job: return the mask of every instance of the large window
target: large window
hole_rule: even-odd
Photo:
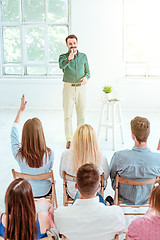
[[[160,8],[160,0],[124,0],[124,54],[125,72],[125,76],[128,77],[160,78],[160,16],[159,12]]]
[[[1,0],[0,7],[0,30],[1,56],[0,58],[1,76],[13,77],[32,76],[51,76],[61,74],[61,72],[58,67],[58,58],[60,54],[67,51],[65,44],[65,39],[68,34],[70,25],[69,16],[69,0]]]

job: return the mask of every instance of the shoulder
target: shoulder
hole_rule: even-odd
[[[135,235],[136,233],[137,235],[139,231],[140,233],[142,230],[142,233],[147,226],[147,224],[149,217],[147,216],[143,216],[141,217],[140,217],[132,221],[128,228],[128,236],[131,237]]]
[[[149,154],[153,157],[157,159],[160,159],[160,153],[156,152],[149,151]]]
[[[79,52],[79,56],[84,57],[82,58],[87,58],[87,55],[85,53]]]
[[[55,222],[57,218],[58,219],[62,217],[63,219],[64,216],[68,216],[68,215],[72,210],[74,205],[70,206],[66,206],[68,207],[62,206],[58,207],[54,212],[54,216]]]
[[[117,157],[116,158],[127,156],[131,154],[130,153],[133,151],[131,150],[127,150],[129,149],[125,150],[121,150],[114,153],[113,157]]]
[[[132,221],[128,228],[128,231],[130,231],[134,229],[135,229],[135,232],[137,228],[142,227],[144,226],[142,225],[146,225],[149,221],[150,223],[150,216],[144,216],[140,217]]]
[[[63,58],[68,56],[69,55],[68,51],[67,53],[64,53],[59,56],[59,58]]]
[[[53,149],[50,148],[50,158],[54,158],[54,153]]]

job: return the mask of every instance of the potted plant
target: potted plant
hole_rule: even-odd
[[[103,89],[104,94],[105,93],[104,97],[105,95],[105,98],[109,100],[110,98],[110,97],[112,90],[112,86],[108,85],[107,86],[105,85]]]

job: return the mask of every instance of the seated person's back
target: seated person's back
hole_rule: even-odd
[[[49,216],[45,213],[41,212],[36,212],[36,210],[33,195],[31,186],[28,181],[21,178],[17,178],[9,186],[6,192],[5,199],[5,213],[0,214],[0,236],[5,237],[10,240],[14,239],[15,240],[28,240],[39,239],[47,237],[46,231],[50,229],[51,227]],[[48,212],[48,209],[53,216],[53,207],[47,200],[43,199],[41,204],[45,207]]]
[[[102,203],[100,203],[98,198],[96,195],[97,191],[100,186],[99,172],[98,171],[93,164],[83,164],[79,169],[77,173],[77,187],[79,191],[80,195],[80,199],[77,199],[73,206],[65,207],[59,207],[54,213],[55,224],[61,234],[65,235],[69,240],[81,240],[79,239],[91,240],[89,239],[95,240],[99,239],[104,240],[108,239],[109,240],[113,239],[115,235],[122,232],[124,228],[125,219],[123,212],[121,208],[117,206],[106,206]]]
[[[52,150],[46,146],[46,143],[44,135],[43,128],[41,122],[38,118],[28,119],[25,123],[23,127],[22,134],[22,138],[21,145],[19,141],[18,124],[20,120],[20,117],[26,106],[25,96],[23,95],[21,99],[21,105],[14,122],[11,132],[11,143],[13,155],[17,162],[20,168],[21,172],[26,174],[35,175],[44,173],[48,172],[52,169],[54,158],[54,154]],[[34,197],[41,197],[47,195],[51,192],[51,188],[52,184],[50,179],[45,179],[40,181],[30,181]]]
[[[109,176],[109,168],[107,158],[103,156],[102,155],[98,146],[98,143],[95,131],[94,130],[90,125],[86,124],[77,127],[76,131],[74,134],[72,142],[71,149],[69,149],[63,152],[61,159],[60,168],[60,175],[62,178],[62,172],[66,170],[66,173],[71,175],[76,176],[76,173],[79,167],[86,163],[93,163],[99,170],[100,176],[104,171],[104,185],[106,188],[107,182],[107,180]],[[67,183],[67,193],[68,193],[70,197],[74,199],[75,196],[77,191],[75,188],[75,184],[73,182],[69,181]]]
[[[129,225],[128,229],[127,240],[135,240],[133,239],[140,240],[159,240],[160,238],[160,180],[158,180],[154,185],[150,195],[149,202],[150,206],[149,209],[145,215],[136,219]]]
[[[149,135],[150,131],[150,125],[149,121],[145,118],[139,117],[135,117],[131,122],[132,137],[134,141],[135,145],[131,150],[126,150],[115,152],[112,158],[110,165],[110,175],[113,189],[115,189],[116,179],[117,172],[121,177],[130,179],[135,180],[147,180],[155,178],[156,176],[160,176],[160,154],[151,152],[149,148],[147,148],[147,139]],[[139,186],[128,185],[120,184],[119,191],[119,199],[123,202],[127,204],[145,204],[149,197],[152,185],[151,184],[147,185]]]

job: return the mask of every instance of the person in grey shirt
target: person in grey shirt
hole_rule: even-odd
[[[134,180],[149,180],[155,178],[156,176],[160,176],[160,154],[152,152],[147,146],[147,140],[150,133],[150,122],[145,118],[136,116],[131,122],[131,128],[132,138],[134,142],[134,147],[130,150],[124,150],[115,152],[111,160],[110,167],[110,174],[112,185],[112,187],[115,191],[116,179],[117,172],[121,177]],[[151,184],[147,185],[139,186],[132,185],[120,184],[119,189],[119,200],[127,204],[143,205],[147,203],[150,193],[152,185]]]

